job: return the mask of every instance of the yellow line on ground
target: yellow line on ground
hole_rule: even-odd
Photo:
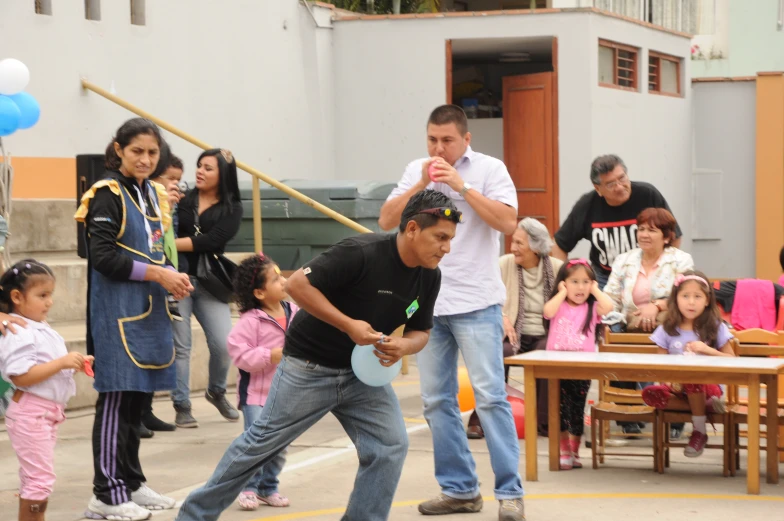
[[[784,497],[774,496],[741,495],[723,494],[698,494],[676,493],[574,493],[570,494],[532,494],[524,496],[526,501],[535,500],[568,499],[700,499],[746,501],[761,501],[784,502]],[[311,518],[318,516],[343,513],[346,508],[332,508],[328,509],[316,510],[258,518],[251,521],[287,521]],[[394,502],[392,508],[418,505],[425,500]],[[494,501],[494,496],[485,496],[483,501]]]
[[[425,419],[419,418],[404,418],[405,423],[406,422],[413,423],[420,423],[422,424],[427,423]]]

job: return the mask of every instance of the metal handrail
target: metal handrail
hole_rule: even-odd
[[[259,179],[283,192],[295,199],[315,209],[342,224],[360,233],[373,233],[369,229],[314,200],[242,162],[236,161],[237,167],[249,173],[252,177],[253,216],[254,226],[254,245],[256,251],[261,251],[262,247],[261,222],[261,205],[259,189]],[[142,117],[150,120],[160,127],[204,150],[214,147],[194,137],[117,96],[83,78],[80,83],[84,89],[89,90]]]

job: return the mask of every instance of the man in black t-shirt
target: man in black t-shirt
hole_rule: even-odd
[[[301,308],[292,321],[287,332],[283,353],[260,419],[230,445],[207,484],[189,495],[180,510],[177,521],[214,521],[234,500],[254,473],[330,411],[339,420],[356,447],[360,465],[344,520],[387,521],[408,448],[408,438],[397,398],[391,386],[371,387],[359,381],[351,369],[351,354],[355,345],[375,345],[380,364],[390,366],[403,356],[417,353],[426,346],[433,323],[433,309],[440,287],[441,275],[437,265],[449,251],[461,214],[451,200],[440,192],[426,190],[413,195],[403,211],[399,233],[391,235],[368,234],[343,240],[293,274],[285,288]],[[401,324],[406,326],[402,337],[389,337]]]
[[[650,207],[670,209],[667,202],[659,191],[653,186],[647,183],[630,181],[625,163],[617,155],[605,155],[595,159],[591,166],[590,178],[595,190],[585,194],[578,200],[554,237],[556,245],[553,250],[553,256],[564,260],[582,238],[591,241],[590,260],[601,289],[606,285],[615,256],[637,247],[636,231],[637,227],[636,218],[641,211]],[[680,244],[681,230],[677,226],[675,240],[672,245],[676,247]]]

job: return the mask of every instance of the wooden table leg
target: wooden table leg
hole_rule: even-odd
[[[748,439],[747,484],[747,493],[758,495],[760,492],[760,436],[759,428],[760,419],[759,415],[760,407],[760,378],[758,374],[749,375],[748,392]]]
[[[775,375],[768,378],[766,395],[767,423],[766,427],[767,433],[767,448],[766,453],[767,469],[766,473],[767,483],[774,484],[779,484],[778,445],[778,419],[777,408],[778,386],[778,376]]]
[[[524,373],[525,413],[525,433],[526,481],[538,481],[537,456],[537,410],[536,381],[534,373],[534,368],[530,366],[524,366]]]
[[[548,410],[549,466],[549,471],[560,471],[560,379],[548,379]]]

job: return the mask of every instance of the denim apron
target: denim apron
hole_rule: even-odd
[[[176,378],[171,320],[166,301],[167,293],[158,283],[143,281],[121,281],[111,280],[93,269],[91,273],[91,292],[90,321],[95,353],[95,389],[99,392],[130,391],[149,392],[175,389]],[[117,252],[135,261],[162,266],[165,264],[163,231],[160,217],[149,217],[144,214],[132,194],[121,184],[120,191],[123,207],[123,224],[116,243]],[[143,189],[158,202],[156,191],[146,180]],[[149,224],[151,236],[146,229],[145,218]]]

